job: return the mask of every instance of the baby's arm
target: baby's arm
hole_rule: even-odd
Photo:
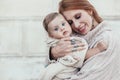
[[[98,42],[96,46],[96,47],[89,49],[86,54],[85,59],[87,59],[95,55],[96,54],[106,50],[108,46],[107,43],[106,43],[103,41],[99,42]]]

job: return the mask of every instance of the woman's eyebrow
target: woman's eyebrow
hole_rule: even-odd
[[[77,15],[81,15],[81,12],[77,13],[73,16],[76,17]]]

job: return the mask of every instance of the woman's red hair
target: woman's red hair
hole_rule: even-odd
[[[71,10],[80,9],[88,11],[92,11],[92,15],[94,18],[98,23],[102,22],[102,18],[99,16],[97,12],[93,6],[93,4],[92,6],[88,0],[62,0],[59,4],[59,12],[62,13],[65,11]]]

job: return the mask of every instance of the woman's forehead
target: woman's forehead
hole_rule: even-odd
[[[72,10],[64,11],[63,14],[66,18],[67,20],[71,19],[76,15],[74,14],[81,13],[85,12],[85,10],[78,9],[76,10]]]

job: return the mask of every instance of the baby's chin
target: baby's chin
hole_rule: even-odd
[[[70,37],[70,35],[66,35],[63,37]]]
[[[69,35],[71,33],[69,31],[65,31],[64,30],[63,35]]]
[[[65,38],[66,37],[69,37],[71,35],[69,34],[71,33],[67,32],[63,34]]]

